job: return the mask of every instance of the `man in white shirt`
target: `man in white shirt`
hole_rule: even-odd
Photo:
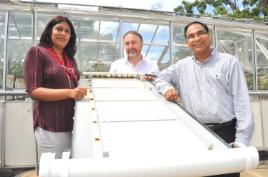
[[[150,75],[157,75],[159,71],[157,64],[145,58],[141,53],[143,46],[143,39],[141,35],[138,32],[134,31],[127,31],[129,32],[125,33],[123,37],[124,41],[124,49],[127,56],[118,60],[114,61],[111,66],[110,71],[112,73],[126,73],[146,75],[140,79],[149,80],[154,80],[154,77]]]

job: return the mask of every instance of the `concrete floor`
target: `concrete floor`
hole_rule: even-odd
[[[254,170],[246,171],[242,173],[241,172],[241,177],[268,177],[268,160],[264,161],[261,161],[258,167]]]
[[[39,177],[36,175],[36,171],[34,170],[29,170],[31,171],[27,171],[20,174],[15,177]]]

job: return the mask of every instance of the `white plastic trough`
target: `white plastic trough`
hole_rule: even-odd
[[[86,99],[76,102],[76,107],[74,128],[73,135],[73,148],[71,158],[67,155],[61,159],[55,159],[54,154],[48,153],[42,155],[40,163],[40,177],[191,177],[215,175],[227,173],[233,173],[256,168],[259,161],[258,153],[255,147],[245,147],[232,149],[218,137],[174,103],[168,102],[160,95],[156,91],[153,85],[148,82],[135,79],[93,78],[90,82],[91,91]]]

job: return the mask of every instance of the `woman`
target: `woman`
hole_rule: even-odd
[[[39,154],[46,152],[51,152],[56,153],[56,157],[61,157],[62,152],[71,150],[71,133],[73,126],[74,107],[75,101],[83,98],[87,92],[87,88],[79,87],[78,85],[78,81],[80,77],[76,62],[73,57],[74,57],[76,50],[76,36],[73,25],[67,17],[57,16],[50,21],[47,25],[41,36],[39,45],[29,49],[24,65],[25,71],[26,90],[34,101],[33,108],[33,121],[34,131],[37,143]]]

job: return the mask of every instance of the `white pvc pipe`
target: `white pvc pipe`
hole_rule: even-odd
[[[121,159],[99,158],[77,159],[54,159],[54,154],[50,153],[46,153],[41,156],[40,167],[40,177],[188,177],[205,176],[222,174],[240,172],[246,170],[253,169],[257,167],[259,159],[257,150],[253,147],[242,147],[244,148],[239,148],[219,150],[211,150],[201,154],[198,154],[180,157],[170,157],[159,159],[156,157],[153,159],[143,159],[142,157],[133,159]]]

